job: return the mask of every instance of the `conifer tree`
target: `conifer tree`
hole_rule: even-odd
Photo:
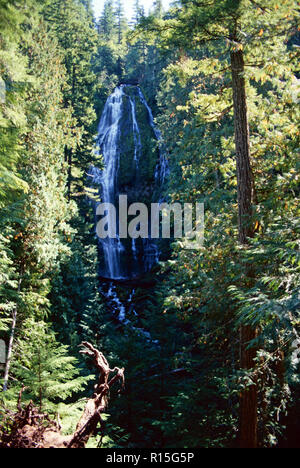
[[[31,32],[23,43],[23,54],[30,56],[30,65],[27,72],[32,78],[32,86],[28,87],[26,98],[27,132],[22,143],[23,149],[22,161],[19,162],[20,173],[31,189],[22,203],[22,215],[15,219],[11,217],[15,232],[11,244],[14,257],[16,286],[17,290],[16,304],[13,309],[12,325],[10,331],[7,359],[4,382],[5,390],[8,383],[12,351],[16,329],[19,329],[26,316],[36,314],[40,317],[48,311],[49,304],[47,297],[50,287],[50,275],[57,267],[61,258],[69,254],[68,239],[72,232],[68,223],[75,211],[75,206],[67,202],[65,192],[67,176],[64,163],[64,147],[76,145],[76,133],[70,131],[74,122],[70,111],[62,106],[64,79],[64,72],[56,41],[50,38],[40,21],[36,24],[33,17],[30,21]]]
[[[98,25],[98,30],[99,34],[103,35],[107,40],[111,40],[116,32],[116,21],[114,9],[114,4],[113,0],[106,0],[104,4],[103,11],[100,17]]]
[[[28,319],[24,324],[23,331],[13,352],[19,357],[14,362],[12,371],[16,379],[26,387],[26,392],[24,397],[30,399],[39,404],[40,411],[52,409],[54,401],[61,400],[65,400],[72,395],[81,391],[89,379],[85,377],[79,377],[78,364],[76,359],[68,355],[68,347],[60,344],[56,340],[54,335],[50,328],[46,323]]]
[[[56,0],[45,7],[44,14],[45,18],[51,29],[52,36],[57,39],[64,56],[63,60],[67,73],[67,85],[64,89],[64,106],[73,108],[73,116],[77,122],[76,128],[80,131],[80,138],[75,149],[65,148],[65,158],[68,165],[68,193],[70,198],[72,193],[77,194],[83,192],[83,187],[86,177],[86,171],[93,158],[93,134],[95,130],[96,116],[94,109],[94,100],[96,81],[96,77],[91,68],[92,59],[96,51],[96,33],[93,20],[84,5],[72,0]]]
[[[172,20],[165,22],[158,20],[154,24],[159,31],[162,43],[168,48],[172,46],[182,47],[180,55],[182,73],[190,73],[193,68],[197,69],[197,61],[189,60],[188,55],[192,48],[200,64],[198,74],[211,77],[211,83],[217,75],[220,80],[219,92],[199,92],[202,86],[209,91],[210,85],[199,79],[199,87],[193,90],[191,100],[199,112],[199,119],[205,120],[207,130],[211,122],[225,119],[228,113],[234,112],[235,155],[237,180],[239,231],[239,242],[243,249],[248,248],[260,224],[254,215],[254,206],[258,204],[256,184],[257,180],[250,162],[250,137],[248,108],[250,99],[256,91],[249,91],[249,81],[253,79],[264,84],[270,74],[276,73],[279,61],[282,65],[278,75],[289,74],[291,70],[287,58],[287,52],[283,53],[284,43],[296,28],[297,3],[291,0],[280,5],[276,1],[272,2],[233,1],[201,2],[184,1]],[[257,385],[254,371],[251,384],[241,392],[240,411],[240,446],[245,447],[257,447],[258,400]],[[241,326],[241,345],[242,367],[246,372],[256,367],[256,354],[255,345],[258,341],[256,327],[248,316]],[[244,261],[243,268],[239,262],[238,267],[243,269],[244,281],[240,282],[240,287],[250,290],[257,284],[253,267]],[[170,116],[176,119],[178,111],[185,108],[175,105],[175,113]],[[207,46],[207,53],[201,52],[201,45]],[[223,59],[218,55],[221,47],[224,52]],[[231,87],[231,96],[226,92]],[[185,125],[189,124],[188,120],[184,120]],[[150,26],[153,30],[153,19]],[[214,138],[218,138],[216,132]]]
[[[153,13],[156,18],[161,19],[162,19],[163,15],[164,8],[163,7],[163,1],[161,0],[155,0],[153,6]]]
[[[58,402],[67,414],[69,400],[73,402],[89,378],[79,378],[78,363],[69,353],[77,355],[78,344],[85,338],[109,355],[110,362],[126,366],[127,382],[123,397],[111,411],[107,426],[110,438],[105,438],[105,445],[149,447],[274,447],[283,443],[279,441],[292,419],[294,442],[299,394],[299,219],[297,211],[299,202],[299,98],[298,3],[294,0],[206,0],[173,2],[172,10],[164,16],[162,1],[156,1],[148,19],[139,0],[135,4],[135,22],[130,45],[126,40],[127,27],[121,2],[107,1],[97,29],[89,0],[14,1],[0,0],[0,340],[4,339],[8,352],[1,400],[13,405],[23,383],[28,387],[24,395],[47,410],[56,412]],[[114,286],[126,311],[126,322],[119,319],[119,302],[105,296],[111,285],[99,284],[93,209],[84,196],[86,172],[91,162],[102,159],[92,153],[93,137],[96,132],[95,106],[99,117],[106,98],[121,80],[139,82],[152,107],[162,133],[170,165],[170,176],[164,186],[170,201],[206,203],[206,243],[200,251],[186,250],[184,241],[172,243],[172,259],[167,261],[169,253],[162,249],[161,262],[137,289],[123,284]],[[83,373],[88,374],[89,362],[83,366]],[[295,401],[290,416],[291,396]]]
[[[21,33],[21,23],[23,16],[23,12],[16,8],[14,1],[0,1],[0,14],[1,18],[0,31],[1,42],[0,49],[0,82],[1,90],[0,113],[0,126],[1,130],[0,139],[0,209],[12,202],[26,189],[26,184],[21,178],[17,168],[17,163],[20,156],[20,149],[19,138],[24,130],[26,125],[26,120],[24,106],[24,93],[25,83],[29,81],[26,72],[26,60],[20,53],[18,49],[18,43]]]
[[[139,23],[141,19],[143,19],[145,16],[145,9],[143,5],[141,5],[140,0],[136,0],[134,6],[134,15],[133,20],[135,25]]]
[[[125,19],[123,1],[121,0],[116,0],[116,17],[117,21],[118,37],[118,43],[121,44],[124,32],[125,27],[126,29],[127,23]]]
[[[22,178],[18,165],[22,149],[21,138],[26,129],[25,94],[25,89],[29,79],[26,68],[26,58],[20,53],[18,46],[22,33],[21,23],[25,18],[26,7],[20,11],[19,6],[10,1],[6,2],[2,1],[0,5],[1,20],[0,31],[1,42],[0,49],[0,73],[2,84],[0,110],[0,123],[1,127],[0,140],[0,221],[1,232],[5,237],[1,236],[2,260],[0,265],[1,287],[1,311],[5,313],[1,321],[6,332],[10,330],[10,339],[7,334],[3,336],[6,340],[8,347],[7,359],[4,377],[4,390],[7,385],[12,348],[16,324],[18,295],[20,287],[20,276],[18,271],[19,263],[14,257],[12,245],[14,238],[13,224],[22,220],[22,205],[19,198],[29,188]],[[15,264],[14,269],[11,264]]]

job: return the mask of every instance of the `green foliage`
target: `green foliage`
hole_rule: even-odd
[[[122,2],[106,1],[98,24],[93,17],[90,0],[13,1],[0,0],[0,85],[5,82],[5,98],[0,104],[0,338],[10,342],[13,311],[18,311],[8,390],[2,397],[11,408],[23,383],[27,388],[24,395],[47,410],[61,415],[64,434],[73,432],[86,401],[77,398],[91,394],[91,385],[82,393],[89,377],[90,363],[79,364],[75,357],[81,340],[88,340],[107,355],[111,365],[125,366],[127,387],[107,416],[104,447],[196,448],[235,447],[238,431],[239,395],[255,381],[258,389],[259,447],[283,446],[285,433],[293,444],[299,410],[299,212],[299,74],[297,36],[299,5],[295,0],[212,0],[176,2],[165,15],[160,1],[155,2],[149,18],[137,0],[133,25],[124,18]],[[118,297],[126,304],[127,323],[119,323],[117,307],[102,297],[110,285],[99,284],[93,208],[84,196],[88,166],[100,158],[93,151],[96,122],[108,96],[119,82],[139,82],[157,117],[172,170],[165,191],[170,202],[204,202],[206,211],[206,242],[200,251],[185,250],[182,241],[172,244],[172,258],[158,266],[145,280],[149,287],[117,286]],[[251,148],[251,161],[254,185],[254,235],[246,249],[238,245],[234,124],[230,54],[243,50]],[[153,172],[157,159],[157,149],[144,107],[135,102],[144,150],[137,175],[132,171],[133,143],[129,136],[130,119],[122,123],[120,184],[125,191],[138,175],[141,192],[129,195],[149,204],[153,190]],[[239,327],[249,325],[259,330],[258,338],[248,345],[257,349],[256,368],[246,372],[240,369]],[[251,266],[251,279],[244,272]],[[89,189],[92,198],[97,198],[93,188]],[[91,447],[98,446],[93,437]]]
[[[196,342],[190,342],[188,349],[196,359],[201,361],[207,349],[214,362],[204,370],[199,387],[204,388],[207,381],[212,385],[214,375],[220,375],[218,395],[222,399],[222,387],[227,387],[229,403],[221,419],[229,421],[231,415],[237,415],[237,394],[255,378],[252,372],[242,376],[239,371],[238,329],[242,325],[258,326],[260,332],[259,339],[249,345],[259,347],[257,372],[261,372],[259,384],[260,398],[259,428],[261,446],[272,446],[278,439],[281,429],[277,419],[279,414],[283,416],[289,395],[288,385],[292,386],[298,370],[298,360],[292,364],[295,348],[292,344],[297,338],[299,287],[297,200],[298,190],[292,189],[298,165],[299,134],[295,124],[298,118],[297,94],[296,53],[285,46],[294,30],[296,2],[275,3],[251,2],[183,2],[184,7],[171,19],[161,22],[152,20],[145,24],[149,34],[151,28],[158,29],[163,47],[181,46],[179,59],[166,67],[158,99],[162,112],[159,121],[170,157],[171,170],[170,195],[172,201],[204,202],[206,207],[206,235],[205,248],[196,253],[183,250],[180,242],[175,249],[174,258],[164,269],[169,272],[166,290],[165,308],[177,313],[192,327]],[[235,150],[231,82],[230,51],[237,48],[244,51],[245,60],[253,174],[255,185],[255,223],[256,235],[248,250],[237,247],[237,236]],[[183,415],[187,406],[180,402],[181,394],[171,400],[175,410],[171,418],[176,434],[180,426],[176,412],[179,406]],[[219,415],[217,405],[211,414],[209,425],[215,428],[217,445],[222,446],[222,428],[217,429]],[[201,409],[218,401],[215,393],[208,403],[205,398],[196,407],[201,421]],[[192,381],[184,395],[187,401],[195,396]],[[252,286],[244,273],[246,265],[251,265]],[[285,358],[285,371],[280,371],[283,354]],[[194,429],[195,438],[199,444],[199,432]],[[212,435],[202,445],[212,444]],[[182,428],[183,434],[188,423],[185,419]],[[225,447],[229,443],[225,432]]]
[[[19,12],[13,2],[1,1],[0,8],[1,23],[0,28],[1,43],[0,48],[0,83],[1,91],[0,114],[0,126],[1,130],[0,139],[0,210],[15,200],[18,195],[28,188],[24,181],[21,178],[17,170],[17,165],[20,154],[21,147],[19,138],[26,127],[26,123],[24,93],[24,89],[29,79],[26,72],[26,60],[20,53],[18,49],[18,41],[21,32]]]
[[[0,310],[1,314],[0,319],[0,333],[7,332],[9,328],[10,322],[9,315],[15,306],[16,295],[17,283],[15,279],[15,270],[13,264],[13,254],[9,247],[10,236],[5,237],[2,235],[0,235],[0,263],[1,267],[0,272]]]
[[[12,372],[19,385],[16,390],[19,390],[21,382],[26,388],[23,401],[32,400],[43,410],[51,410],[56,409],[54,405],[58,400],[63,401],[82,390],[91,377],[79,377],[78,364],[77,359],[68,355],[68,347],[60,344],[56,341],[55,337],[48,324],[29,319],[24,324],[22,334],[18,340],[17,344],[14,351],[18,357],[13,366]]]
[[[149,123],[148,113],[145,107],[141,102],[136,90],[127,89],[126,94],[130,96],[135,105],[137,122],[140,130],[140,136],[142,144],[142,149],[139,161],[139,170],[136,174],[134,158],[134,140],[132,132],[132,108],[129,100],[125,95],[123,105],[126,110],[124,114],[126,118],[121,119],[120,126],[121,135],[120,140],[120,164],[118,185],[121,191],[125,189],[129,197],[129,201],[150,202],[150,197],[149,192],[151,193],[154,182],[155,169],[159,157],[157,143],[152,129]],[[137,193],[130,194],[130,186],[134,185],[137,181]]]
[[[9,146],[4,131],[1,135],[1,148],[5,153],[5,174],[12,173],[13,186],[2,178],[3,188],[1,199],[1,263],[0,267],[1,319],[1,336],[7,343],[14,332],[20,338],[29,320],[44,320],[52,309],[50,295],[53,279],[59,274],[61,262],[66,262],[71,253],[72,238],[76,231],[69,224],[77,212],[76,204],[67,200],[67,189],[69,173],[65,158],[65,150],[75,151],[83,138],[92,140],[91,130],[87,131],[95,114],[88,112],[88,104],[79,111],[83,113],[81,121],[75,106],[79,108],[78,101],[68,102],[66,96],[70,89],[70,73],[65,58],[68,51],[59,44],[65,26],[65,34],[70,36],[70,29],[66,31],[67,25],[59,21],[57,30],[50,25],[50,18],[35,4],[31,16],[27,16],[30,5],[26,3],[23,10],[17,3],[9,11],[17,17],[6,24],[5,41],[0,42],[3,49],[3,72],[12,85],[1,108],[3,124],[10,135]],[[86,61],[78,57],[78,88],[81,93],[79,99],[85,102],[83,94],[92,100],[93,78],[89,62],[92,52],[84,50]],[[92,24],[92,17],[86,6],[73,3],[73,10],[77,15],[72,24],[77,24],[77,37],[86,40],[85,34],[90,34],[92,41],[95,36]],[[17,311],[17,330],[11,330],[11,313]],[[17,352],[13,356],[12,365],[17,364],[20,357]],[[10,110],[13,106],[20,121],[16,120]],[[86,136],[82,137],[84,124]],[[79,13],[82,24],[80,30]],[[23,79],[22,86],[17,83]]]
[[[78,134],[78,140],[75,146],[66,148],[65,155],[68,166],[68,188],[69,196],[73,195],[82,194],[87,168],[92,159],[93,151],[93,138],[95,130],[96,117],[94,109],[94,99],[96,88],[96,76],[91,67],[91,63],[96,51],[97,37],[92,16],[87,8],[82,3],[72,0],[56,0],[46,6],[43,13],[52,36],[57,40],[63,57],[63,63],[66,69],[66,79],[63,90],[63,100],[65,107],[72,109],[72,115],[76,123],[72,124]]]

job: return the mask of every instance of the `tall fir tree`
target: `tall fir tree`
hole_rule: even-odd
[[[73,115],[77,122],[76,128],[81,130],[81,137],[75,149],[66,148],[65,157],[69,167],[68,180],[68,188],[69,198],[74,194],[82,193],[88,167],[93,160],[93,137],[95,129],[96,119],[94,108],[94,99],[96,87],[96,77],[92,70],[92,60],[96,50],[97,38],[93,20],[83,4],[72,0],[63,1],[57,0],[46,6],[44,13],[45,18],[50,27],[51,34],[57,39],[64,56],[63,62],[66,68],[68,85],[64,90],[64,101],[65,107],[72,107]]]
[[[113,0],[106,0],[104,4],[103,10],[98,23],[98,30],[99,34],[104,36],[106,39],[111,40],[116,32],[116,21],[114,9],[114,4]]]
[[[14,363],[12,371],[16,379],[26,387],[26,391],[23,395],[23,401],[30,400],[39,405],[40,412],[49,410],[53,412],[54,405],[58,400],[64,401],[75,393],[80,392],[88,382],[89,378],[85,377],[79,377],[78,364],[75,358],[68,355],[68,347],[58,343],[49,325],[42,321],[38,322],[29,318],[24,324],[23,330],[14,351],[20,357]]]
[[[155,0],[153,6],[153,14],[156,18],[161,19],[162,19],[164,11],[163,2],[162,0]]]
[[[289,75],[288,82],[293,82],[295,77],[286,44],[296,27],[297,5],[295,1],[288,1],[281,5],[276,2],[253,2],[243,1],[203,2],[199,3],[184,1],[172,19],[166,22],[158,19],[150,22],[152,30],[156,27],[160,34],[161,44],[167,48],[178,47],[179,62],[177,79],[179,84],[184,81],[184,75],[195,74],[195,82],[191,92],[188,106],[175,105],[169,117],[180,123],[180,112],[197,109],[200,126],[203,132],[202,138],[208,138],[207,133],[214,122],[224,122],[224,130],[209,131],[215,143],[227,128],[226,119],[228,115],[233,115],[235,141],[234,146],[237,182],[238,216],[238,238],[241,245],[240,254],[248,248],[251,253],[252,237],[259,237],[261,218],[254,213],[263,212],[258,207],[262,202],[258,195],[259,174],[250,161],[250,135],[255,140],[249,129],[249,106],[253,113],[253,101],[257,93],[263,95],[268,91],[257,86],[251,87],[251,80],[265,84],[273,74],[278,73],[278,77]],[[262,318],[257,312],[257,320],[251,319],[251,307],[248,302],[249,311],[239,323],[241,334],[240,350],[241,354],[241,367],[246,374],[251,375],[251,383],[241,391],[240,408],[240,428],[239,435],[241,447],[258,447],[258,406],[257,347],[262,338],[257,336],[257,325]],[[246,261],[243,254],[240,259],[236,259],[236,269],[242,269],[243,279],[237,288],[243,298],[246,291],[257,291],[260,275],[251,260]],[[190,153],[188,157],[182,164],[183,180],[191,176],[193,164]],[[186,129],[179,132],[180,139],[186,133],[192,136],[188,118],[184,118],[183,122]],[[214,170],[217,186],[214,190],[218,190],[221,179],[218,170]],[[259,137],[254,144],[260,154],[262,141]],[[191,142],[180,143],[182,149],[192,148]],[[210,78],[211,85],[203,80],[202,76]],[[292,130],[291,141],[295,140],[296,136]],[[222,47],[223,53],[222,59],[218,54]],[[294,158],[290,158],[291,168],[294,164]],[[274,93],[277,87],[274,80]],[[292,206],[290,215],[294,216]],[[190,54],[195,59],[188,59]],[[176,95],[174,102],[179,101]],[[282,119],[278,115],[278,123]],[[218,154],[216,148],[212,152]]]
[[[142,6],[140,0],[135,0],[134,8],[134,12],[133,21],[134,25],[138,24],[144,17],[145,19],[145,9],[143,5]]]

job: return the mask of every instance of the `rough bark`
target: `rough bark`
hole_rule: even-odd
[[[101,418],[101,413],[103,413],[107,406],[108,402],[108,394],[111,388],[119,379],[124,387],[124,369],[115,368],[111,370],[107,361],[104,355],[90,344],[85,342],[83,343],[84,349],[81,353],[90,356],[93,360],[94,364],[100,373],[100,378],[98,383],[95,387],[95,391],[93,397],[88,401],[83,414],[78,424],[74,435],[69,445],[69,448],[83,448],[94,433]],[[115,375],[110,379],[111,373],[115,373]]]
[[[48,415],[44,414],[31,403],[27,407],[23,409],[21,403],[22,395],[25,389],[21,390],[18,403],[18,413],[7,412],[5,420],[0,429],[0,448],[85,448],[88,441],[91,436],[97,433],[97,425],[102,422],[101,415],[107,407],[109,391],[116,382],[121,381],[122,387],[124,387],[124,369],[115,368],[111,370],[104,355],[90,344],[86,342],[82,343],[83,349],[81,353],[87,355],[93,359],[94,364],[100,373],[99,381],[95,387],[94,395],[88,400],[81,418],[77,425],[75,433],[68,436],[61,435],[61,426],[59,420],[55,421],[50,419]]]
[[[242,391],[240,398],[240,429],[239,440],[240,448],[258,448],[258,425],[257,421],[258,405],[258,394],[255,374],[253,377],[253,384]],[[249,348],[249,343],[257,337],[257,331],[248,326],[243,326],[241,329],[241,366],[243,370],[248,371],[255,368],[256,348]]]
[[[238,195],[239,223],[239,237],[240,243],[246,245],[248,242],[248,238],[253,236],[252,215],[252,195],[253,191],[252,174],[250,160],[250,145],[249,128],[247,106],[246,89],[244,75],[244,63],[243,50],[231,52],[232,81],[233,97],[234,102],[236,159],[237,169]]]
[[[248,246],[249,242],[249,238],[253,237],[254,233],[252,218],[254,185],[250,161],[250,142],[246,90],[244,75],[245,68],[243,51],[240,49],[231,51],[232,86],[233,92],[235,131],[236,159],[237,172],[238,194],[238,206],[239,214],[238,218],[239,228],[239,241],[243,246]],[[258,424],[257,419],[258,401],[257,386],[255,380],[252,385],[243,391],[240,398],[240,419],[239,442],[241,448],[257,448],[258,444],[257,435],[257,428]],[[243,370],[248,371],[255,367],[256,350],[249,347],[249,343],[257,337],[257,331],[251,327],[247,326],[241,326],[241,366]],[[245,277],[251,280],[251,267],[246,266]]]

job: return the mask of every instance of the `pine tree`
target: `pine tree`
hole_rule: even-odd
[[[113,37],[116,31],[116,21],[114,9],[114,4],[113,0],[106,0],[104,4],[103,11],[98,24],[98,30],[99,34],[104,36],[107,40],[111,40]]]
[[[136,25],[144,18],[145,18],[145,9],[143,5],[141,5],[140,0],[136,0],[134,5],[134,9],[133,24]]]
[[[12,371],[16,379],[26,387],[26,392],[24,396],[39,404],[40,410],[48,410],[53,408],[53,403],[59,400],[64,400],[83,389],[89,378],[85,377],[79,377],[78,365],[76,359],[68,355],[68,347],[60,344],[56,340],[54,335],[50,328],[46,323],[28,319],[24,324],[22,333],[14,350],[14,363]]]
[[[4,386],[6,390],[9,378],[12,350],[16,332],[26,317],[34,315],[41,317],[48,311],[49,303],[47,298],[50,288],[50,274],[58,266],[60,259],[69,254],[68,237],[73,233],[68,223],[75,211],[75,206],[68,203],[65,197],[65,191],[67,176],[64,163],[64,147],[76,144],[76,137],[70,129],[69,124],[73,125],[71,112],[62,105],[63,96],[62,91],[65,77],[60,54],[57,50],[57,43],[50,38],[41,22],[35,23],[34,17],[30,20],[31,32],[23,40],[23,54],[30,56],[30,65],[27,70],[28,76],[32,76],[32,86],[27,88],[26,99],[27,130],[23,143],[23,156],[18,165],[23,178],[32,189],[22,202],[22,216],[10,216],[14,231],[10,248],[13,253],[15,268],[15,282],[17,290],[15,302],[12,312],[12,324],[8,338],[8,355],[5,372]]]
[[[26,72],[26,60],[20,53],[18,49],[18,43],[21,33],[21,28],[20,24],[24,16],[12,1],[0,1],[0,14],[1,18],[0,33],[1,40],[0,51],[0,81],[1,91],[0,114],[0,126],[1,130],[0,139],[0,209],[12,202],[27,188],[25,183],[21,178],[17,170],[17,165],[21,149],[19,139],[26,126],[26,122],[24,106],[24,93],[25,83],[29,81]]]
[[[269,33],[276,37],[280,34],[278,27],[283,31],[283,19],[289,16],[295,7],[295,2],[289,2],[280,8],[275,3],[266,5],[262,2],[251,4],[241,1],[205,3],[198,5],[185,1],[179,25],[188,38],[191,34],[198,41],[226,39],[230,45],[230,62],[232,77],[233,104],[235,120],[235,141],[237,172],[237,182],[239,217],[239,242],[246,247],[254,233],[253,210],[255,188],[250,161],[250,146],[245,74],[245,56],[244,47],[251,47],[247,39],[251,35],[253,45],[258,43],[261,35]],[[248,447],[253,448],[257,446],[257,389],[255,383],[242,394],[240,409],[241,413],[240,442],[242,447]],[[257,331],[246,324],[241,330],[242,368],[248,370],[255,367],[255,349],[249,349],[249,344],[257,338]],[[250,18],[252,9],[262,13],[256,24],[249,24],[248,18]],[[248,287],[254,286],[251,280],[253,273],[248,269],[244,272],[249,279]],[[273,10],[273,20],[270,25],[270,15],[266,13],[266,8]],[[274,34],[274,23],[278,25]]]
[[[7,235],[0,234],[0,263],[1,267],[0,272],[0,309],[1,313],[0,324],[0,334],[1,338],[4,337],[4,333],[7,333],[11,324],[10,315],[13,311],[15,307],[16,293],[17,284],[15,280],[15,269],[13,263],[13,253],[10,248],[11,234],[8,229],[3,226],[2,231]]]
[[[118,36],[118,40],[119,46],[122,42],[123,35],[124,33],[125,28],[126,30],[127,23],[126,18],[125,20],[123,1],[121,0],[116,0],[116,16],[117,22]]]
[[[235,156],[239,212],[239,242],[244,248],[235,259],[238,285],[235,297],[238,315],[243,310],[243,320],[236,320],[242,331],[241,343],[242,367],[246,374],[251,376],[252,385],[248,385],[241,393],[240,410],[240,445],[244,447],[257,447],[257,427],[258,383],[255,376],[257,371],[256,350],[258,339],[255,328],[257,324],[264,329],[261,312],[252,310],[251,301],[256,301],[255,294],[259,295],[261,276],[257,261],[253,262],[252,237],[257,237],[257,244],[263,230],[260,225],[261,217],[255,215],[255,205],[265,204],[265,216],[268,211],[259,165],[265,167],[264,177],[269,177],[273,170],[264,142],[264,138],[257,135],[265,134],[257,120],[253,118],[253,111],[265,113],[263,99],[270,104],[271,94],[274,101],[273,113],[279,102],[275,96],[277,92],[283,96],[286,92],[277,88],[281,75],[287,78],[286,91],[295,78],[295,71],[285,44],[295,29],[297,2],[290,1],[281,6],[276,2],[193,2],[185,1],[182,8],[178,8],[178,22],[174,18],[168,23],[156,21],[162,44],[168,48],[178,46],[179,61],[166,70],[167,81],[174,94],[170,97],[162,91],[161,106],[170,100],[165,117],[169,120],[164,123],[167,137],[183,167],[175,168],[177,177],[182,178],[182,197],[194,197],[190,180],[194,181],[194,193],[204,193],[205,186],[211,196],[205,196],[209,209],[220,222],[224,209],[218,196],[231,201],[234,194],[228,180],[223,178],[224,170],[235,177],[232,159],[229,167],[219,170],[220,161],[224,161],[224,149]],[[204,268],[204,259],[197,261],[182,254],[182,261],[187,265],[190,261],[192,274],[194,262]],[[288,117],[284,124],[276,109],[274,119],[279,123],[294,127],[294,117]],[[212,284],[217,287],[219,279],[217,272],[208,268]],[[252,153],[261,155],[258,162],[256,155],[250,167],[250,134],[252,141]],[[215,253],[218,245],[228,252],[225,241],[210,239],[215,242]],[[251,111],[251,124],[256,137],[249,132],[249,107]],[[207,156],[203,160],[195,155],[195,148]],[[184,84],[189,78],[191,85],[190,90],[184,90]],[[203,169],[195,167],[199,160],[205,162]],[[268,272],[271,265],[260,265],[263,271]],[[294,157],[290,155],[289,163],[293,168],[295,164]],[[295,135],[292,129],[291,144],[295,144]],[[223,290],[231,286],[224,279]],[[177,178],[175,197],[179,199]],[[234,113],[235,128],[232,125],[232,109]],[[268,93],[268,86],[274,87],[274,92]],[[214,256],[210,248],[209,264]],[[230,301],[222,306],[228,311]],[[289,216],[293,219],[294,214],[292,206]],[[224,218],[224,229],[230,231]],[[241,269],[244,275],[242,281],[239,276]],[[235,141],[230,138],[234,129]],[[223,271],[230,271],[230,263]],[[240,255],[248,249],[248,255]],[[270,194],[267,203],[272,203]],[[277,227],[268,227],[276,232]],[[259,84],[253,86],[253,80]],[[278,373],[278,380],[283,380]],[[243,300],[248,304],[242,306]],[[223,53],[221,60],[220,49]]]
[[[22,149],[21,138],[26,130],[25,95],[26,83],[28,86],[29,78],[26,68],[26,58],[20,53],[18,46],[22,33],[21,23],[26,19],[26,7],[20,11],[19,5],[15,6],[14,2],[2,2],[0,4],[0,12],[3,19],[0,26],[1,45],[0,50],[0,74],[3,86],[1,93],[2,101],[0,105],[0,123],[1,127],[0,140],[0,206],[1,214],[0,223],[3,239],[1,235],[2,259],[0,267],[1,289],[1,311],[5,313],[1,321],[6,332],[10,331],[10,338],[7,333],[2,337],[6,339],[8,347],[7,359],[4,377],[4,390],[7,386],[12,348],[16,324],[18,295],[20,287],[20,276],[18,272],[18,262],[14,257],[13,247],[14,233],[13,224],[22,221],[22,205],[19,198],[27,191],[28,186],[22,177],[18,166]]]
[[[128,46],[124,39],[128,28],[128,23],[125,17],[122,1],[116,3],[108,2],[104,5],[104,10],[99,21],[99,43],[97,55],[93,61],[95,74],[97,74],[101,83],[95,100],[97,109],[98,118],[100,118],[101,112],[108,96],[123,78],[125,66],[125,60]]]
[[[96,33],[93,21],[85,6],[73,0],[56,0],[45,8],[44,15],[47,22],[50,26],[51,35],[57,40],[64,55],[63,61],[67,72],[67,85],[64,89],[64,106],[73,108],[73,117],[77,120],[76,131],[80,130],[80,138],[75,148],[65,148],[65,158],[68,165],[68,193],[70,198],[72,194],[82,194],[86,176],[86,171],[93,159],[93,135],[95,130],[96,116],[94,109],[94,99],[96,83],[96,77],[92,70],[92,60],[96,51]]]
[[[153,14],[156,18],[161,19],[162,19],[164,10],[163,3],[163,1],[161,0],[155,0],[153,6]]]

